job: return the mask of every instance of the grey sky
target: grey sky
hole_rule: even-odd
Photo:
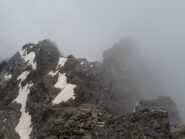
[[[161,68],[166,76],[166,85],[168,89],[167,93],[171,95],[177,102],[185,118],[185,111],[183,108],[185,104],[184,100],[185,96],[185,45],[185,0],[0,0],[0,59],[12,56],[17,51],[21,48],[23,44],[30,42],[37,42],[43,39],[48,38],[56,42],[61,51],[66,54],[73,54],[78,57],[87,57],[90,61],[95,60],[101,60],[101,54],[103,50],[110,47],[121,38],[127,35],[135,37],[138,41],[144,55],[151,61]]]
[[[146,45],[148,46],[155,45],[156,48],[152,48],[152,50],[146,49],[157,53],[159,49],[167,43],[170,48],[169,44],[175,43],[185,43],[183,37],[185,22],[184,10],[185,2],[181,0],[176,1],[172,0],[151,0],[153,1],[144,0],[71,0],[0,0],[0,15],[1,19],[0,28],[0,39],[1,44],[0,49],[1,54],[0,58],[10,56],[16,51],[20,49],[22,45],[28,42],[36,42],[42,39],[49,38],[56,42],[61,50],[68,54],[72,53],[78,56],[85,57],[91,60],[100,59],[101,57],[101,51],[108,47],[111,47],[113,43],[117,41],[122,37],[126,35],[131,35],[141,42],[141,45]]]

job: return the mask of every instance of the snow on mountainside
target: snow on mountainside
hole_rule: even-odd
[[[10,80],[12,77],[12,75],[7,73],[4,75],[4,79],[6,80]]]
[[[58,104],[62,102],[65,102],[72,98],[73,99],[75,99],[74,89],[76,88],[76,85],[69,84],[67,83],[67,79],[65,75],[65,73],[63,74],[59,74],[58,80],[56,84],[55,83],[55,87],[61,89],[62,91],[56,96],[52,102],[54,104]]]
[[[56,96],[52,102],[54,104],[58,104],[62,102],[65,102],[72,98],[74,99],[75,97],[74,98],[75,93],[74,95],[74,90],[76,87],[76,85],[74,85],[67,83],[67,78],[64,72],[63,74],[59,73],[59,69],[63,67],[64,66],[66,61],[68,60],[65,58],[60,57],[58,63],[55,74],[53,71],[49,72],[49,76],[50,75],[53,77],[57,75],[58,75],[58,80],[56,84],[55,83],[54,87],[57,88],[61,89],[61,92]]]
[[[21,104],[21,116],[19,120],[19,122],[16,127],[15,130],[19,135],[21,139],[29,139],[30,134],[32,130],[31,123],[31,117],[27,111],[26,113],[26,108],[27,98],[30,92],[30,88],[34,85],[33,84],[32,82],[28,83],[24,86],[22,86],[22,82],[27,78],[30,73],[30,71],[25,71],[16,79],[19,80],[20,80],[19,86],[19,90],[18,97],[12,102],[16,102],[20,104]],[[34,61],[35,59],[35,53],[33,52],[28,53],[26,49],[21,50],[19,53],[22,59],[30,65],[32,66],[32,70],[36,70],[36,62]],[[31,45],[30,48],[32,48]]]
[[[110,72],[115,70],[119,64],[115,65],[112,62],[118,57],[114,57],[110,49],[106,56],[105,63],[95,62],[89,62],[85,59],[78,59],[71,55],[67,57],[61,55],[56,46],[47,39],[36,44],[32,43],[24,45],[21,51],[17,53],[9,60],[0,64],[0,139],[73,139],[71,138],[80,139],[93,139],[97,138],[101,139],[114,138],[121,138],[125,139],[132,138],[158,138],[169,139],[171,135],[170,131],[169,120],[167,112],[161,113],[159,109],[153,110],[136,110],[136,112],[123,116],[119,115],[131,111],[135,108],[131,106],[135,104],[135,100],[138,100],[141,96],[137,97],[137,93],[134,98],[132,98],[133,94],[128,95],[120,85],[125,85],[122,79],[125,78],[125,73],[121,73],[118,81],[116,73]],[[128,107],[119,107],[126,103]],[[118,91],[123,94],[118,97]],[[124,98],[124,103],[119,99]],[[117,86],[119,90],[114,90]]]
[[[93,74],[94,72],[91,65],[96,64],[87,62],[83,59],[77,59],[72,56],[66,58],[62,56],[53,43],[47,40],[45,40],[36,44],[31,43],[24,46],[22,50],[19,52],[8,61],[1,64],[1,68],[0,77],[4,77],[0,79],[0,94],[1,96],[0,101],[2,113],[0,119],[2,119],[3,125],[0,129],[0,137],[3,138],[12,138],[10,137],[25,139],[34,138],[44,133],[43,129],[38,127],[37,122],[42,123],[43,118],[40,116],[43,116],[44,107],[48,105],[48,107],[53,104],[53,107],[59,107],[55,105],[63,104],[65,102],[72,102],[73,105],[81,104],[90,100],[95,102],[96,97],[91,99],[86,92],[82,92],[86,88],[80,89],[89,79],[90,75],[86,75],[90,73]],[[87,89],[89,91],[89,95],[96,90]],[[87,95],[82,96],[81,92],[85,94]],[[89,87],[91,87],[92,85],[89,84]],[[84,67],[85,71],[82,71]],[[76,99],[76,104],[74,103]],[[81,63],[85,63],[82,65]]]

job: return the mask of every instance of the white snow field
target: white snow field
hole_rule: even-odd
[[[20,51],[19,53],[21,57],[22,58],[23,58],[25,62],[28,62],[28,65],[31,65],[33,70],[36,70],[37,68],[36,62],[34,60],[36,55],[35,52],[31,52],[28,54],[27,50],[23,49],[25,50]]]
[[[10,74],[6,73],[4,76],[5,81],[6,80],[10,80],[12,78],[12,74]]]
[[[60,57],[58,63],[55,73],[54,71],[50,71],[49,74],[50,75],[53,77],[57,75],[59,71],[60,68],[64,66],[67,60],[67,58]]]
[[[67,58],[60,57],[58,62],[57,69],[59,69],[59,68],[64,66],[67,60]]]
[[[55,98],[52,102],[54,104],[58,104],[62,102],[65,102],[72,98],[73,99],[75,99],[74,89],[76,88],[76,85],[74,85],[67,83],[67,76],[66,78],[65,73],[63,74],[59,73],[58,80],[56,84],[55,83],[55,87],[60,89],[62,90]]]
[[[30,134],[32,130],[31,123],[31,117],[28,112],[26,112],[27,97],[30,93],[30,89],[33,85],[33,83],[28,83],[24,86],[22,86],[22,82],[27,78],[30,73],[30,71],[23,71],[25,72],[21,73],[17,79],[18,80],[20,80],[19,86],[19,90],[17,98],[12,102],[16,102],[21,105],[21,110],[20,108],[21,116],[19,122],[15,128],[15,131],[19,134],[20,138],[21,139],[30,139]],[[23,50],[19,52],[19,53],[21,57],[26,62],[28,62],[28,65],[31,65],[33,70],[36,70],[37,66],[36,67],[36,62],[34,62],[35,58],[35,54],[34,52],[30,52],[29,55],[26,50]]]
[[[52,104],[60,104],[61,102],[65,102],[72,98],[72,99],[76,99],[75,98],[74,90],[76,87],[77,86],[69,83],[67,83],[67,78],[65,73],[61,74],[60,72],[59,74],[59,69],[64,66],[67,60],[67,58],[61,58],[63,57],[59,58],[58,64],[56,70],[56,72],[52,72],[54,71],[49,72],[49,76],[50,75],[53,77],[57,75],[58,75],[58,80],[54,87],[57,88],[61,89],[61,92],[53,99]]]
[[[12,102],[18,102],[16,103],[21,104],[21,108],[20,113],[21,111],[21,116],[19,120],[19,122],[15,129],[15,131],[19,134],[20,138],[21,139],[27,139],[31,138],[29,136],[32,130],[31,125],[31,117],[27,111],[26,113],[26,107],[27,97],[30,92],[30,88],[34,85],[32,83],[28,83],[24,86],[23,87],[21,86],[22,82],[26,79],[30,72],[26,71],[22,73],[17,79],[18,80],[20,80],[19,87],[18,97]]]

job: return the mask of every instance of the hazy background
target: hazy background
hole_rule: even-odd
[[[121,38],[128,35],[135,37],[140,45],[143,54],[153,67],[163,73],[164,77],[162,80],[164,80],[166,84],[166,93],[174,98],[178,105],[181,111],[181,117],[185,119],[185,100],[185,24],[185,0],[0,0],[0,60],[11,56],[22,47],[23,44],[30,42],[36,42],[40,40],[48,38],[56,42],[61,51],[66,54],[73,54],[78,57],[87,57],[90,61],[97,60],[102,60],[101,52],[110,47]]]

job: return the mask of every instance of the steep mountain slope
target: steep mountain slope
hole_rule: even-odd
[[[110,78],[115,76],[110,72],[110,63],[108,62],[101,63],[97,62],[89,62],[85,59],[78,59],[71,55],[67,57],[63,57],[53,43],[48,40],[44,40],[35,45],[31,43],[24,46],[21,51],[17,53],[9,60],[0,64],[0,138],[5,139],[54,139],[73,138],[78,139],[82,138],[86,139],[95,138],[105,139],[110,138],[121,138],[125,139],[140,138],[154,138],[169,139],[171,136],[168,115],[167,111],[155,110],[145,110],[137,111],[128,115],[117,117],[120,113],[124,113],[128,112],[127,107],[120,107],[116,104],[120,99],[112,89],[121,84],[125,85],[125,83],[120,81],[116,82]],[[129,96],[128,97],[127,101],[123,103],[128,105],[129,111],[134,109],[135,101],[130,101],[134,98],[130,98],[128,93],[122,90],[118,90],[124,94],[121,98]],[[114,83],[114,87],[112,87],[111,83]]]
[[[48,107],[61,107],[62,103],[67,102],[71,105],[75,105],[76,106],[85,103],[99,104],[106,100],[106,96],[102,86],[99,83],[101,79],[100,74],[97,69],[100,68],[99,63],[89,63],[84,59],[77,59],[72,56],[66,58],[61,56],[54,44],[47,40],[44,40],[36,45],[34,44],[29,44],[25,45],[21,51],[19,52],[7,62],[1,63],[0,68],[1,71],[0,76],[1,77],[0,84],[0,101],[1,115],[0,119],[5,122],[1,128],[1,138],[6,138],[4,137],[10,138],[14,137],[15,138],[28,139],[30,135],[35,136],[41,128],[36,127],[40,125],[37,123],[42,123],[44,109]]]

